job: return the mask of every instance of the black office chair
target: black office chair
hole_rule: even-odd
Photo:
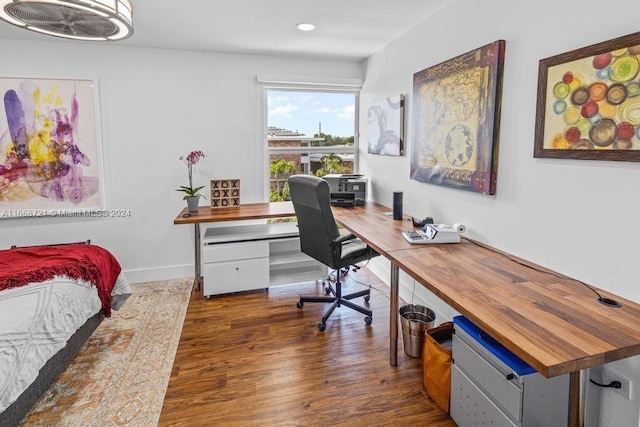
[[[290,197],[294,207],[298,223],[301,251],[326,265],[330,268],[336,270],[336,278],[335,289],[329,282],[325,290],[328,296],[301,296],[296,306],[301,309],[305,302],[314,302],[331,303],[317,326],[320,331],[324,331],[326,327],[326,321],[337,307],[344,305],[365,315],[365,322],[369,325],[372,321],[372,311],[364,307],[354,304],[351,300],[362,296],[367,302],[370,297],[370,289],[357,292],[346,295],[342,295],[340,276],[342,270],[362,261],[366,261],[379,254],[352,234],[341,234],[335,222],[330,205],[330,191],[328,183],[320,178],[308,175],[294,175],[288,178]]]

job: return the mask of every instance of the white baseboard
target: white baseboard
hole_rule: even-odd
[[[194,269],[193,265],[178,265],[176,266],[160,267],[144,269],[122,270],[130,283],[142,283],[166,280],[188,277],[194,277]]]
[[[423,305],[432,309],[436,315],[436,325],[450,320],[459,313],[441,299],[424,287],[418,283],[401,270],[399,281],[399,295],[402,300],[408,303]],[[174,279],[194,276],[194,269],[193,265],[178,265],[172,266],[143,269],[125,270],[124,273],[130,283],[141,283]],[[383,281],[389,287],[391,266],[390,261],[381,256],[371,260],[367,266],[367,268]]]

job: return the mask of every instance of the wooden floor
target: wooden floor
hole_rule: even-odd
[[[422,389],[421,360],[407,356],[399,339],[398,367],[389,365],[389,288],[365,268],[355,273],[350,273],[345,284],[347,291],[362,289],[354,280],[374,285],[370,302],[374,312],[372,326],[366,326],[363,315],[344,307],[338,308],[328,321],[326,331],[321,333],[316,326],[327,305],[306,303],[303,309],[296,308],[298,294],[323,294],[321,282],[274,287],[269,290],[205,299],[200,292],[192,295],[159,422],[161,426],[175,425],[190,426],[304,426],[327,425],[387,426],[396,425],[427,426],[456,426],[450,417],[438,408]]]

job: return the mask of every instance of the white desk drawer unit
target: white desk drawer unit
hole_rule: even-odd
[[[259,287],[267,287],[269,282],[269,244],[266,240],[257,242],[233,243],[204,246],[202,256],[203,262],[204,296],[250,290]]]
[[[212,244],[204,246],[202,253],[202,263],[211,263],[244,259],[265,258],[269,258],[269,242],[265,240],[259,241],[238,243]]]
[[[296,223],[286,222],[214,227],[207,229],[202,241],[202,260],[203,292],[205,296],[266,288],[271,285],[300,282],[327,278],[327,268],[320,263],[301,252]]]
[[[546,378],[498,343],[463,316],[456,316],[454,320],[454,330],[452,355],[454,362],[452,368],[450,409],[451,417],[460,427],[486,425],[536,427],[540,426],[567,425],[569,406],[569,375]]]

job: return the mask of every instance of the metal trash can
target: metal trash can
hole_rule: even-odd
[[[405,353],[412,357],[421,358],[424,342],[424,335],[426,330],[433,327],[435,320],[435,313],[430,309],[421,305],[408,304],[400,307],[399,311],[401,323],[403,340]]]

